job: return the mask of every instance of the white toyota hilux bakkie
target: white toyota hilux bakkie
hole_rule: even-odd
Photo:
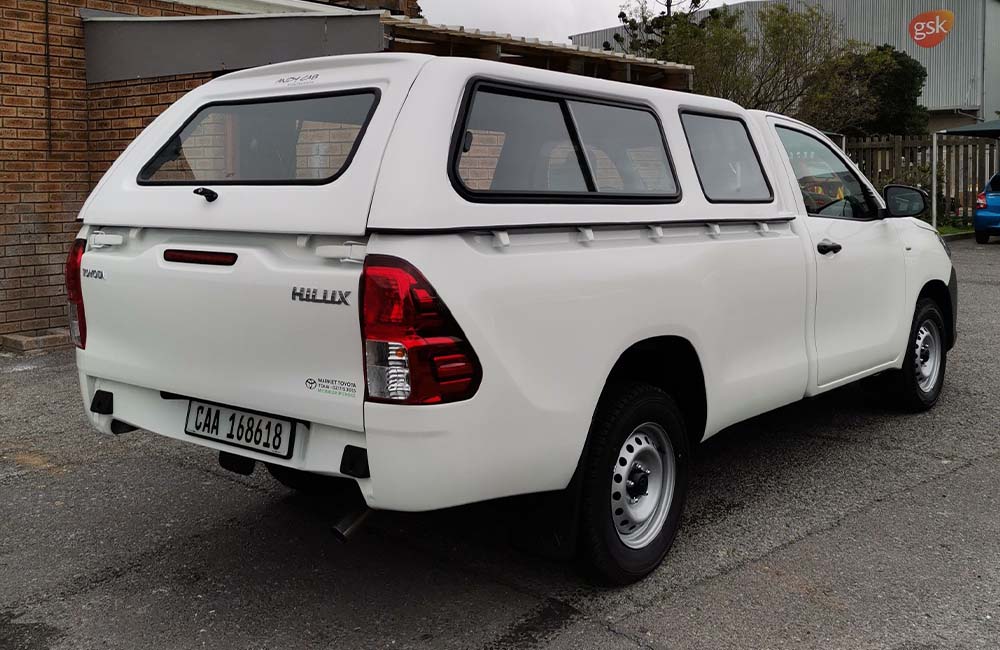
[[[67,289],[83,399],[93,426],[110,435],[139,428],[218,451],[223,467],[248,474],[259,461],[283,484],[358,501],[337,528],[348,532],[369,508],[416,512],[532,492],[555,495],[576,556],[597,580],[619,585],[640,579],[659,565],[678,531],[696,444],[736,422],[867,377],[910,411],[933,407],[943,387],[947,353],[956,339],[957,285],[947,248],[932,227],[915,218],[926,206],[919,189],[889,185],[881,197],[845,154],[814,128],[780,115],[749,111],[725,100],[479,60],[376,54],[302,60],[230,73],[186,94],[143,131],[107,172],[81,210],[83,225],[67,260]]]

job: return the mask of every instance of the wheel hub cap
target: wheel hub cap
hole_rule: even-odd
[[[648,494],[649,477],[650,471],[644,467],[641,463],[636,462],[632,466],[629,476],[626,482],[626,491],[628,495],[634,503]]]
[[[676,476],[676,463],[672,446],[665,430],[657,423],[644,423],[633,430],[621,447],[612,470],[611,493],[611,513],[620,540],[630,548],[642,548],[649,544],[661,531],[668,515],[672,501]]]

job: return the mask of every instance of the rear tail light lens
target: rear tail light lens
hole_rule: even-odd
[[[86,246],[86,239],[76,239],[71,247],[68,257],[65,270],[66,286],[66,292],[68,303],[68,317],[70,334],[73,342],[79,349],[85,349],[87,336],[86,320],[82,292],[81,275],[82,259]]]
[[[464,400],[473,396],[479,387],[482,373],[478,359],[457,323],[431,285],[412,265],[400,258],[370,254],[365,261],[361,295],[362,328],[365,350],[367,398],[376,402],[410,404],[437,404]]]
[[[985,209],[987,206],[987,204],[985,192],[982,192],[977,195],[976,200],[976,209]]]

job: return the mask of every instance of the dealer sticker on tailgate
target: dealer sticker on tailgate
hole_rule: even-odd
[[[189,405],[185,429],[187,434],[253,450],[262,453],[289,459],[291,455],[295,425],[294,421],[192,400]]]

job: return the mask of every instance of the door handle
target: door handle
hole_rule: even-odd
[[[117,234],[108,234],[101,231],[97,231],[92,233],[90,238],[91,242],[91,247],[97,249],[112,246],[121,246],[124,242],[124,236]]]
[[[837,254],[842,250],[842,246],[838,243],[833,242],[828,239],[823,239],[817,246],[817,251],[821,254],[825,255],[829,253]]]

